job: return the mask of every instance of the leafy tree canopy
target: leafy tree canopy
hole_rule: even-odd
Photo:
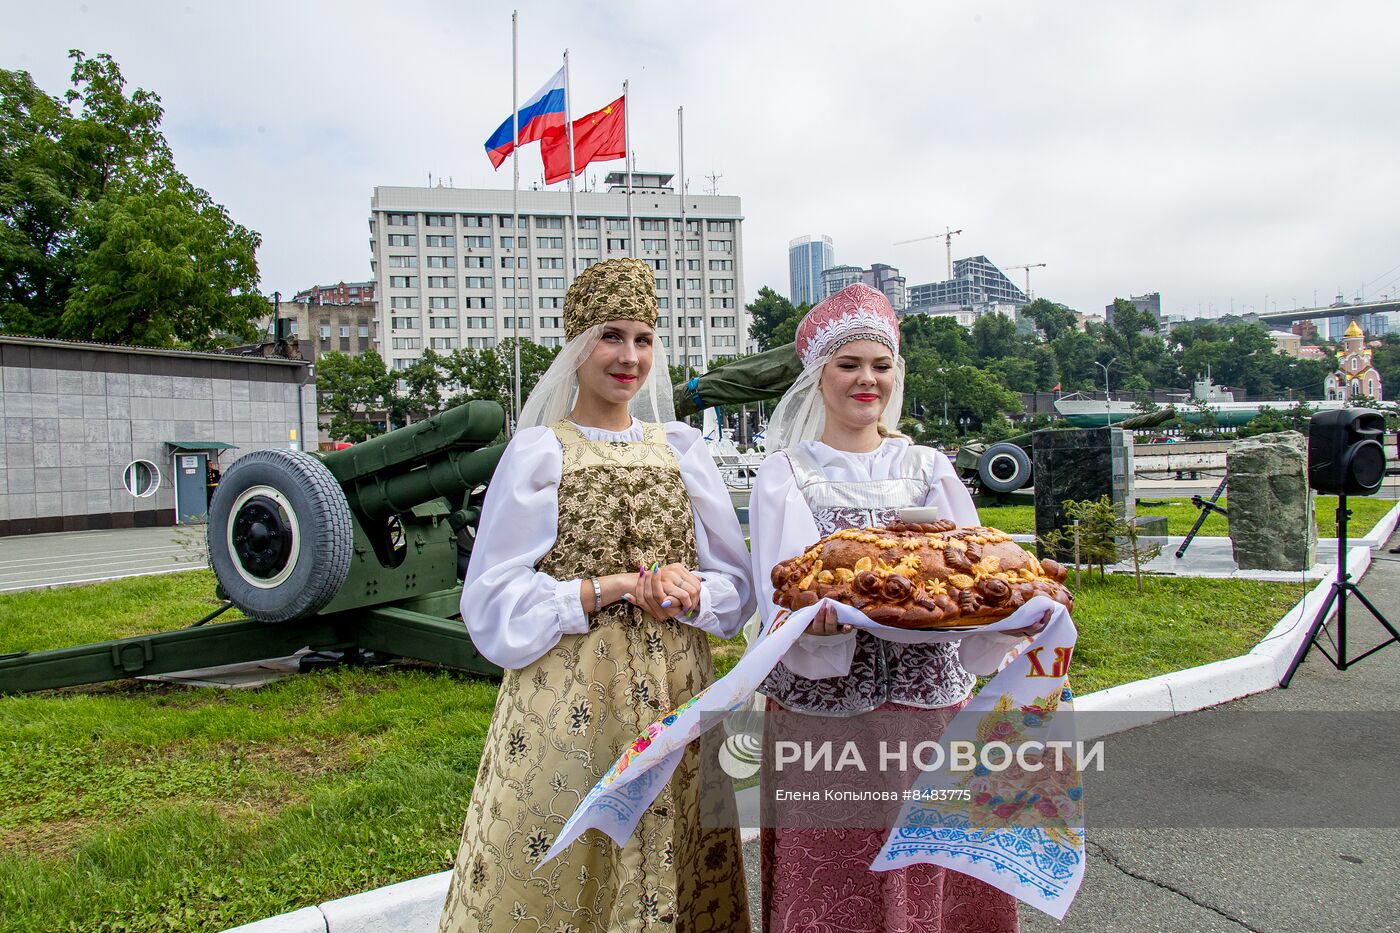
[[[760,351],[767,350],[794,341],[797,325],[810,307],[806,304],[793,305],[790,300],[764,285],[760,290],[757,299],[745,307],[750,316],[749,337],[757,343]]]
[[[201,349],[219,344],[221,334],[250,340],[257,334],[252,322],[267,312],[266,303],[256,292],[258,234],[232,221],[226,210],[176,169],[173,155],[159,127],[163,113],[158,95],[139,88],[128,93],[118,65],[107,55],[89,56],[74,50],[70,89],[60,98],[46,95],[25,71],[0,70],[0,330],[18,334],[161,346],[181,344]]]

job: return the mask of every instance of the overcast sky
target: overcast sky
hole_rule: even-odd
[[[744,198],[746,298],[766,284],[787,293],[787,241],[808,232],[830,234],[840,263],[890,262],[914,284],[946,278],[942,240],[894,247],[894,242],[957,227],[953,256],[984,254],[1001,267],[1044,262],[1030,280],[1035,293],[1093,312],[1116,296],[1160,290],[1167,313],[1264,309],[1265,296],[1280,308],[1400,290],[1400,125],[1395,104],[1400,68],[1400,3],[1131,1],[710,2],[520,2],[521,101],[547,79],[570,47],[575,113],[601,107],[632,79],[632,128],[639,169],[676,170],[676,106],[684,104],[690,190],[704,192],[715,172],[720,193]],[[0,0],[0,67],[28,70],[50,94],[67,87],[69,47],[113,54],[131,84],[156,91],[166,106],[164,129],[183,171],[264,238],[259,260],[266,292],[369,277],[368,206],[374,185],[425,185],[430,172],[463,187],[510,188],[509,164],[493,173],[481,145],[510,110],[510,5],[484,2],[132,2]],[[525,181],[539,176],[537,146],[521,159]]]

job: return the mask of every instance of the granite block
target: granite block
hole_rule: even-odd
[[[58,421],[59,429],[58,441],[63,444],[73,444],[85,442],[86,438],[86,422],[79,418],[63,418]]]
[[[162,437],[162,430],[163,422],[152,420],[133,420],[131,422],[131,439],[133,443],[161,441],[172,438]]]
[[[6,490],[9,495],[32,497],[35,492],[35,472],[31,467],[19,468],[12,465],[6,469]]]
[[[84,484],[82,488],[89,491],[98,490],[109,490],[120,485],[120,476],[121,466],[89,466],[84,469]]]
[[[34,465],[34,444],[27,444],[7,443],[6,448],[6,468],[12,470],[17,469],[32,469]]]
[[[211,389],[211,398],[217,400],[229,400],[232,396],[231,382],[226,379],[214,379],[209,381]]]
[[[9,515],[10,520],[38,518],[35,508],[35,496],[31,493],[7,495]]]
[[[86,492],[82,490],[66,490],[61,493],[61,515],[79,515],[85,513],[85,500]]]
[[[32,404],[33,394],[25,392],[15,392],[13,393],[5,393],[4,398],[3,417],[7,418],[16,417],[30,417],[32,413]]]
[[[106,401],[108,418],[113,420],[118,419],[127,419],[131,418],[130,410],[132,399],[128,396],[109,396]]]
[[[44,415],[34,419],[33,431],[35,443],[57,443],[60,439],[61,422],[57,417],[50,415]]]
[[[125,397],[130,395],[130,375],[126,373],[107,373],[107,397],[110,399],[114,397]]]
[[[232,402],[228,400],[224,400],[212,399],[211,416],[212,420],[219,422],[227,422],[232,420],[233,416],[233,409]]]
[[[174,397],[174,386],[173,388],[174,377],[167,375],[154,375],[149,377],[152,389],[150,394],[155,398],[164,399],[169,399]]]
[[[107,439],[111,442],[122,442],[129,443],[131,440],[131,424],[129,420],[109,420],[107,423]]]
[[[6,394],[14,392],[31,392],[30,372],[29,368],[7,367],[0,370],[0,386]]]
[[[1307,569],[1315,563],[1317,540],[1315,517],[1315,494],[1308,484],[1308,452],[1306,439],[1298,432],[1289,431],[1262,435],[1237,441],[1227,453],[1227,475],[1229,482],[1229,530],[1235,562],[1242,569],[1293,571]]]
[[[1063,502],[1071,500],[1094,500],[1107,495],[1126,512],[1126,517],[1132,518],[1131,460],[1123,430],[1114,428],[1036,431],[1032,436],[1035,501],[1035,531],[1038,536],[1048,533],[1064,523]]]
[[[65,418],[74,419],[83,417],[83,398],[80,394],[72,395],[60,393],[56,398],[55,412],[59,418]]]
[[[214,398],[212,389],[211,380],[202,378],[194,378],[192,384],[190,397],[202,400],[208,400]]]
[[[62,491],[61,473],[55,464],[39,463],[38,453],[36,449],[35,484],[36,493],[57,493]]]
[[[84,422],[84,443],[104,443],[108,440],[107,431],[107,422],[104,420],[89,420]]]
[[[55,392],[61,396],[81,397],[84,393],[84,373],[77,371],[59,371],[56,375],[56,385]]]
[[[42,516],[57,515],[62,514],[62,497],[60,492],[56,491],[35,493],[34,504],[37,515]]]
[[[104,420],[109,417],[106,397],[85,395],[83,399],[83,417],[91,420]]]
[[[240,380],[230,382],[231,392],[230,398],[234,401],[240,401],[245,402],[250,400],[249,382]]]
[[[112,490],[90,490],[85,493],[84,502],[84,509],[87,514],[96,514],[110,511],[112,502]]]
[[[106,396],[106,373],[101,371],[84,371],[83,375],[83,394],[94,396]]]
[[[32,369],[31,374],[31,393],[57,394],[57,371],[48,369]]]
[[[64,445],[54,442],[41,442],[33,445],[33,459],[35,468],[51,468],[61,466]]]
[[[29,417],[7,417],[4,420],[3,426],[4,436],[7,444],[33,444],[33,419]]]

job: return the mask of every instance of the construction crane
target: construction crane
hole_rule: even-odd
[[[894,243],[894,246],[903,245],[935,239],[944,238],[946,243],[948,280],[953,280],[953,265],[951,255],[951,236],[961,234],[963,230],[953,230],[949,227],[945,227],[945,232],[941,234],[935,234],[911,239]]]
[[[1020,265],[1008,267],[1008,270],[1013,270],[1020,269],[1025,271],[1026,286],[1025,290],[1025,294],[1028,301],[1033,298],[1030,288],[1030,270],[1034,268],[1041,268],[1046,266],[1046,263],[1038,263],[1034,264]]]

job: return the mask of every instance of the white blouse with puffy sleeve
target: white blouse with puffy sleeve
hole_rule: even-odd
[[[551,429],[542,425],[521,431],[511,440],[490,482],[461,599],[462,617],[476,647],[485,658],[504,668],[522,668],[543,656],[566,634],[586,634],[589,625],[579,599],[580,579],[559,580],[534,568],[555,544],[558,530],[558,492],[562,469],[562,447]],[[702,578],[700,605],[693,617],[679,620],[725,639],[733,637],[754,609],[743,536],[728,491],[698,430],[676,421],[665,424],[666,439],[675,453],[692,506],[699,566],[691,569]],[[644,436],[643,424],[635,419],[628,429],[619,433],[578,425],[588,440],[640,442]]]

